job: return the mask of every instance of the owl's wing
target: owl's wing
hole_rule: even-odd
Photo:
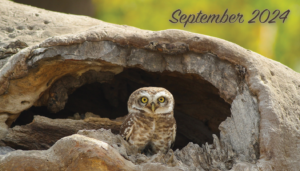
[[[172,137],[173,135],[172,139],[173,137],[171,144],[171,148],[173,148],[175,142],[176,134],[176,132],[177,126],[176,121],[173,126],[173,133]]]
[[[133,117],[132,114],[129,114],[125,119],[123,123],[120,128],[120,135],[124,138],[126,139],[124,140],[128,140],[131,135],[132,132],[134,127]]]

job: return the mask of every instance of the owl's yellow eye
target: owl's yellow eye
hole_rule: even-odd
[[[163,97],[161,97],[157,100],[161,103],[163,103],[165,100],[165,98]]]
[[[142,97],[141,100],[142,103],[147,103],[148,102],[148,98],[146,97]]]

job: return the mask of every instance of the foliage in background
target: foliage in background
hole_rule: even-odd
[[[300,72],[300,0],[278,1],[274,1],[270,0],[260,1],[247,0],[243,1],[235,0],[228,1],[212,0],[188,0],[190,1],[178,0],[167,1],[159,0],[92,0],[96,7],[97,11],[97,18],[108,22],[133,26],[143,29],[151,30],[178,29],[199,33],[221,38],[235,43],[247,49],[254,51],[272,59],[276,60],[286,65],[299,72]],[[244,23],[232,23],[218,24],[214,23],[204,24],[197,23],[189,24],[185,27],[180,23],[173,24],[169,21],[173,12],[178,9],[181,9],[182,13],[189,14],[197,14],[201,9],[204,14],[218,14],[222,15],[227,8],[228,10],[228,15],[240,13],[244,15]],[[253,17],[252,12],[257,9],[261,11],[268,9],[271,13],[270,18],[273,18],[272,12],[277,9],[282,13],[288,9],[291,11],[284,23],[279,18],[275,19],[276,23],[272,24],[267,23],[261,24],[256,17],[256,23],[250,24],[247,22]],[[267,16],[267,14],[263,14],[263,18]]]

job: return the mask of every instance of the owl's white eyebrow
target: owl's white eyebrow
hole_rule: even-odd
[[[145,96],[149,98],[150,97],[149,93],[145,92],[142,92],[140,93],[141,97]]]
[[[154,99],[156,99],[162,96],[166,97],[168,95],[163,91],[160,92],[156,94],[155,93]]]

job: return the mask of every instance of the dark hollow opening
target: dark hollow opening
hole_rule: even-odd
[[[22,113],[12,126],[28,124],[32,121],[34,115],[40,115],[55,119],[56,118],[68,118],[78,112],[82,117],[86,112],[91,112],[98,115],[103,118],[108,118],[113,119],[127,115],[127,100],[132,92],[139,88],[148,86],[163,87],[169,90],[173,95],[175,99],[175,109],[174,113],[177,124],[177,134],[174,149],[181,148],[192,142],[199,144],[210,143],[213,141],[212,134],[220,135],[218,128],[219,124],[230,116],[230,105],[220,98],[218,89],[211,84],[195,74],[183,74],[176,72],[148,72],[140,69],[132,68],[128,68],[119,74],[114,76],[113,80],[109,82],[103,83],[96,82],[91,84],[87,84],[79,88],[69,96],[64,109],[56,113],[50,113],[46,107],[32,107]]]

